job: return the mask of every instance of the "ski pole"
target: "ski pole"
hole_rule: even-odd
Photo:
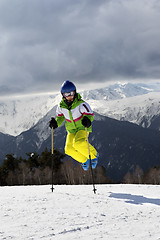
[[[86,138],[88,147],[88,151],[90,163],[91,175],[92,177],[93,189],[95,195],[97,190],[95,187],[94,178],[92,166],[91,162],[91,158],[89,144],[88,135],[87,131],[87,127],[85,128],[86,134]]]
[[[51,181],[52,185],[51,189],[53,193],[53,188],[54,190],[53,185],[53,167],[54,155],[54,151],[53,138],[53,128],[52,126],[52,131],[51,138],[52,146],[51,150],[52,156],[52,161],[51,165],[52,173]]]

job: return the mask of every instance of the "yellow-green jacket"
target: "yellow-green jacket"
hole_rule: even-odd
[[[63,98],[57,108],[56,113],[57,114],[56,119],[58,126],[59,127],[63,122],[65,119],[65,126],[67,131],[71,133],[75,133],[80,130],[85,130],[85,128],[82,124],[81,122],[83,117],[86,116],[92,121],[90,122],[92,122],[94,118],[94,114],[88,103],[87,103],[81,98],[80,94],[77,93],[77,95],[74,100],[71,106],[68,106],[65,102]],[[91,126],[87,129],[90,133],[92,131],[92,127]]]

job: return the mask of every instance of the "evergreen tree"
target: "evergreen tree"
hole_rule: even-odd
[[[29,152],[31,153],[27,153],[25,154],[29,157],[27,161],[27,162],[30,169],[33,170],[38,167],[39,167],[39,155],[38,154],[34,152],[33,153]]]
[[[3,185],[7,185],[7,178],[10,172],[15,172],[15,171],[18,167],[18,161],[14,156],[14,154],[8,154],[7,153],[6,158],[3,163],[1,167],[0,168],[0,184]],[[13,177],[13,174],[12,175]]]
[[[14,171],[18,166],[18,161],[14,156],[14,154],[8,154],[7,153],[6,158],[3,163],[2,167],[7,173],[9,170]]]
[[[48,166],[49,168],[51,165],[51,159],[52,161],[51,151],[47,151],[49,150],[46,148],[45,149],[41,154],[40,158],[39,159],[39,164],[41,168],[44,168]]]

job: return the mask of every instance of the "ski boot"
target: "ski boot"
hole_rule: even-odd
[[[88,158],[87,161],[83,163],[82,162],[82,167],[86,172],[88,170],[89,166],[89,162],[90,162]]]
[[[92,168],[93,169],[95,169],[97,165],[98,161],[99,153],[97,151],[97,155],[96,158],[91,160]]]

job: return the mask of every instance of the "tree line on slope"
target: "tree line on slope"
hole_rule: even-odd
[[[28,159],[24,159],[21,157],[18,158],[14,157],[14,154],[7,154],[5,159],[0,167],[0,186],[26,185],[36,185],[51,184],[51,176],[52,172],[51,168],[52,164],[52,156],[51,152],[46,148],[41,154],[33,153],[26,153]],[[63,160],[66,155],[63,154],[56,149],[54,149],[53,160],[53,174],[54,184],[88,184],[92,183],[90,171],[85,172],[79,164],[74,164],[74,162],[70,159]],[[111,183],[111,180],[106,176],[104,167],[97,167],[94,171],[95,183]]]
[[[134,171],[135,172],[127,172],[125,176],[124,175],[123,183],[130,184],[148,184],[159,185],[160,183],[160,166],[156,166],[152,168],[148,169],[149,170],[145,172],[137,165]]]
[[[51,152],[46,148],[40,155],[36,153],[26,153],[27,159],[23,159],[22,157],[17,158],[12,154],[7,154],[5,159],[0,167],[0,186],[25,185],[36,185],[51,184],[51,176],[52,172],[51,168],[52,164],[52,156]],[[53,174],[54,184],[91,184],[92,182],[90,171],[84,171],[80,165],[81,164],[77,164],[71,159],[62,160],[67,156],[60,152],[56,149],[54,149],[53,166]],[[129,184],[160,184],[160,166],[156,166],[152,168],[145,172],[137,165],[135,169],[131,174],[131,172],[127,172],[123,179],[122,183]],[[94,171],[95,183],[101,184],[108,183],[114,183],[111,179],[106,176],[106,171],[104,167],[97,167]]]

